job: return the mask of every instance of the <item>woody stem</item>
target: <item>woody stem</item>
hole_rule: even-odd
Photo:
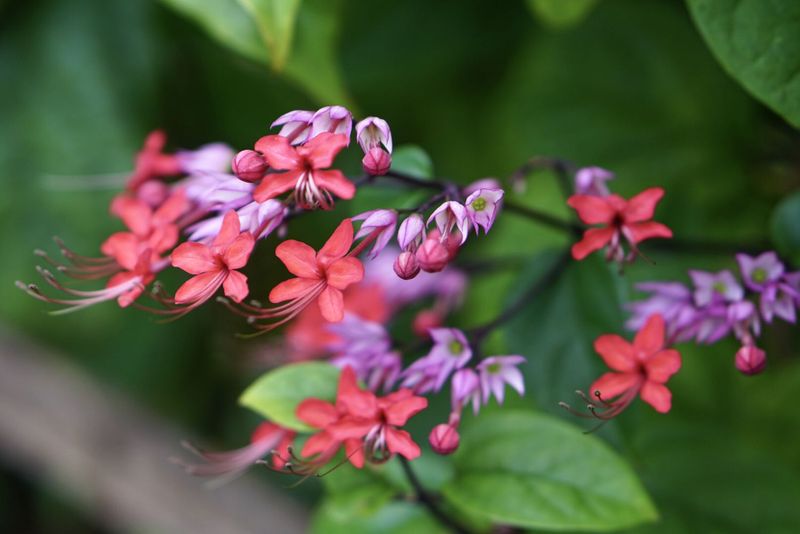
[[[422,485],[416,474],[413,470],[408,460],[402,456],[398,456],[399,460],[404,472],[416,495],[418,502],[425,506],[431,514],[445,526],[453,532],[460,534],[470,534],[470,531],[458,523],[441,509],[438,504],[436,496],[428,492]]]

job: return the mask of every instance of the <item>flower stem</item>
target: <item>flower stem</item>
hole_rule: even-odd
[[[422,485],[407,459],[398,455],[399,460],[404,472],[416,495],[418,502],[427,508],[430,513],[439,521],[453,532],[460,534],[470,534],[470,531],[457,522],[440,508],[438,504],[438,497],[428,492]]]
[[[504,199],[503,204],[503,209],[516,214],[538,222],[546,226],[577,235],[581,233],[583,229],[580,225],[559,218],[532,208],[518,204]]]

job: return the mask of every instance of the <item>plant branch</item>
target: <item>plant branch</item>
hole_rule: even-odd
[[[583,227],[577,223],[573,223],[529,207],[514,203],[513,201],[503,200],[503,209],[515,214],[528,218],[549,227],[568,232],[574,235],[578,235],[583,231]]]
[[[458,523],[441,509],[437,502],[437,497],[426,490],[422,485],[407,459],[398,455],[398,458],[405,474],[414,491],[418,501],[440,522],[454,532],[460,534],[470,534],[470,531]]]

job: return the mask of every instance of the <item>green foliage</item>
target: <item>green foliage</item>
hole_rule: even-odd
[[[800,127],[800,29],[800,3],[795,0],[687,0],[692,15],[699,29],[712,51],[728,72],[750,92],[796,127]]]
[[[392,158],[392,170],[420,178],[433,178],[434,176],[432,160],[425,150],[418,146],[414,145],[403,145],[398,147],[393,151]]]
[[[301,0],[237,0],[255,21],[262,39],[270,53],[272,67],[277,71],[281,71],[285,65],[291,50],[296,20],[300,6]]]
[[[307,362],[286,365],[266,373],[259,378],[243,392],[239,400],[240,404],[251,409],[266,418],[288,428],[300,431],[312,431],[312,429],[297,419],[295,413],[298,404],[304,400],[311,397],[332,401],[335,397],[339,374],[339,369],[329,364],[321,362]]]
[[[537,17],[545,23],[555,28],[565,28],[577,25],[585,18],[595,5],[598,0],[527,0],[528,6]]]
[[[462,431],[462,446],[454,457],[456,476],[443,490],[445,497],[457,506],[501,524],[544,530],[613,530],[655,520],[657,516],[656,510],[628,464],[597,437],[583,434],[579,429],[546,415],[508,409],[484,415]]]
[[[774,210],[771,222],[772,238],[780,253],[789,258],[796,263],[800,262],[800,192],[796,192],[782,200]]]

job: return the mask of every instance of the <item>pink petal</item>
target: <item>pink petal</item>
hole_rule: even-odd
[[[253,193],[253,197],[255,201],[261,203],[278,196],[288,191],[292,190],[300,177],[306,171],[302,170],[295,171],[293,170],[287,172],[275,174],[269,174],[264,177],[262,181],[256,188]]]
[[[277,303],[296,299],[307,295],[320,285],[320,281],[314,279],[300,278],[293,278],[280,283],[272,289],[269,295],[270,302]]]
[[[606,199],[606,197],[599,197],[591,195],[573,195],[567,200],[567,204],[571,207],[575,209],[580,219],[587,224],[610,224],[618,212]]]
[[[135,234],[129,232],[118,232],[111,235],[101,246],[102,253],[115,259],[120,266],[127,270],[133,270],[139,257],[138,253],[140,240]]]
[[[595,392],[600,391],[601,398],[606,401],[616,397],[632,388],[636,387],[641,379],[640,375],[635,373],[622,373],[610,372],[604,374],[590,386],[590,396],[595,399]]]
[[[290,170],[302,167],[303,159],[291,145],[288,139],[279,135],[270,135],[260,138],[255,145],[255,150],[262,153],[268,164],[272,168],[278,170]]]
[[[172,265],[185,271],[191,274],[197,275],[212,271],[216,272],[219,268],[216,257],[212,253],[209,247],[200,243],[190,242],[185,242],[176,247],[171,256]]]
[[[655,238],[671,238],[673,235],[672,231],[666,226],[657,222],[650,221],[644,222],[628,224],[623,227],[627,237],[631,242],[635,244],[648,239]]]
[[[249,291],[247,283],[247,277],[238,271],[233,270],[229,272],[223,284],[224,294],[237,303],[242,301],[247,295]]]
[[[178,189],[153,213],[153,224],[160,225],[171,223],[175,221],[189,209],[190,205],[185,193],[182,189]]]
[[[346,289],[349,285],[360,282],[364,276],[364,268],[361,262],[357,258],[351,257],[346,257],[335,261],[326,269],[326,278],[329,285],[334,288],[341,290]]]
[[[352,223],[350,219],[344,219],[339,225],[320,250],[317,256],[319,263],[325,266],[330,265],[333,261],[343,257],[348,253],[352,244],[354,231]]]
[[[622,372],[630,372],[635,371],[638,367],[638,362],[635,357],[633,347],[628,341],[617,335],[602,335],[595,340],[594,345],[595,350],[612,370]]]
[[[582,260],[591,253],[604,247],[612,238],[614,234],[614,229],[610,228],[591,228],[585,232],[582,240],[572,246],[572,254],[574,259],[578,260]]]
[[[344,442],[346,457],[355,468],[363,468],[365,460],[363,449],[363,442],[359,439],[349,439]]]
[[[355,184],[348,180],[340,170],[313,170],[313,178],[316,184],[321,188],[329,191],[339,198],[347,200],[354,197],[356,190]]]
[[[276,247],[275,252],[276,256],[282,261],[291,274],[303,278],[321,278],[316,261],[316,252],[308,245],[302,242],[295,240],[288,240],[281,243]]]
[[[314,169],[324,169],[331,166],[336,156],[349,142],[347,136],[340,134],[333,134],[328,132],[324,132],[317,135],[312,139],[303,145],[297,148],[297,152],[304,157],[310,162]]]
[[[641,398],[656,409],[659,413],[666,413],[670,411],[671,407],[671,400],[672,396],[670,390],[662,384],[651,381],[647,381],[643,386],[640,393]]]
[[[327,431],[336,439],[342,441],[349,439],[362,438],[374,428],[378,421],[372,419],[367,419],[350,416],[346,416],[327,427]]]
[[[338,412],[333,404],[316,398],[310,398],[302,401],[296,408],[296,415],[298,419],[311,426],[317,428],[324,428],[335,422],[339,417]]]
[[[640,356],[649,357],[664,348],[665,324],[661,314],[653,314],[648,318],[646,323],[637,333],[632,344]]]
[[[399,454],[403,456],[408,460],[412,460],[420,456],[421,452],[419,447],[412,439],[409,433],[403,430],[399,430],[388,426],[386,429],[386,437],[387,447],[390,452]]]
[[[210,271],[193,277],[186,281],[177,291],[174,298],[177,304],[182,304],[193,303],[202,298],[206,295],[210,296],[223,283],[223,278],[218,276],[220,271]]]
[[[322,453],[327,451],[339,442],[325,430],[311,436],[305,443],[301,451],[301,455],[305,457],[309,457],[319,453]]]
[[[222,258],[226,265],[230,269],[239,269],[245,266],[254,247],[255,243],[254,237],[248,232],[243,232],[232,241],[223,254]]]
[[[409,418],[428,407],[428,402],[426,398],[417,396],[413,396],[394,403],[383,410],[388,424],[396,426],[401,426],[405,425]]]
[[[680,353],[676,350],[672,349],[668,349],[657,353],[651,358],[644,363],[647,374],[649,380],[658,383],[665,383],[669,378],[680,370],[682,363]]]
[[[343,318],[344,314],[343,301],[343,295],[341,291],[332,287],[326,287],[320,294],[317,302],[323,317],[327,322],[340,322]]]
[[[171,223],[155,227],[148,239],[150,246],[156,254],[160,254],[172,248],[178,240],[179,236],[179,231],[177,226]]]
[[[623,216],[626,223],[632,223],[644,221],[652,219],[656,206],[664,194],[664,189],[656,187],[654,188],[649,188],[628,200],[627,205],[623,211]]]
[[[152,210],[147,204],[138,199],[121,197],[112,204],[112,211],[118,214],[128,228],[137,235],[144,236],[148,234],[151,228]]]
[[[240,233],[240,222],[238,214],[234,211],[230,209],[224,216],[220,231],[219,232],[212,242],[212,246],[219,247],[232,242]]]

